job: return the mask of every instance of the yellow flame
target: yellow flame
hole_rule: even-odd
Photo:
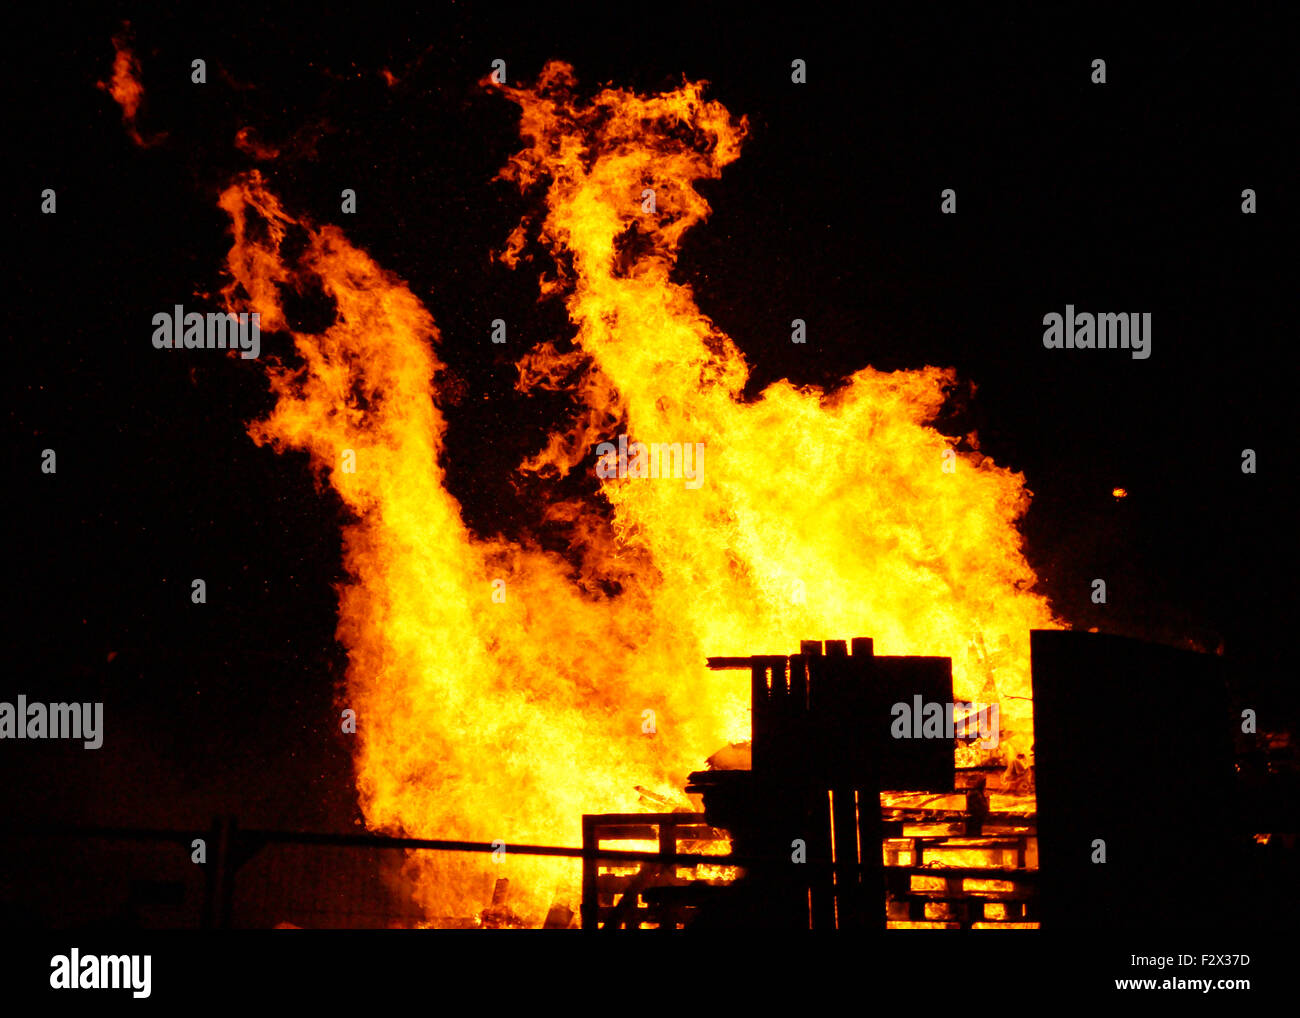
[[[520,363],[520,388],[568,386],[580,409],[522,468],[548,477],[597,468],[596,446],[626,433],[635,441],[704,445],[702,482],[607,476],[589,501],[552,501],[544,512],[571,535],[569,556],[469,531],[440,465],[446,424],[434,390],[438,329],[410,288],[331,227],[291,217],[256,172],[237,180],[220,198],[233,230],[228,307],[261,312],[263,330],[290,332],[299,363],[270,365],[276,409],[249,429],[255,442],[306,452],[347,508],[338,637],[350,656],[344,705],[357,711],[356,776],[367,825],[418,836],[506,842],[504,860],[418,853],[407,873],[429,916],[473,916],[489,904],[494,877],[512,878],[511,907],[538,922],[555,895],[577,904],[576,864],[511,856],[510,843],[579,844],[581,813],[636,811],[639,785],[673,791],[723,743],[747,737],[748,677],[705,670],[705,656],[791,652],[801,639],[874,636],[877,653],[951,655],[958,697],[1002,702],[1002,746],[1027,750],[1030,739],[1028,630],[1056,625],[1024,556],[1016,522],[1029,503],[1022,477],[954,444],[930,426],[956,376],[936,367],[887,374],[864,367],[834,393],[778,381],[749,403],[740,397],[749,371],[736,345],[696,307],[690,288],[670,277],[683,234],[710,211],[694,186],[737,158],[746,127],[693,83],[656,97],[607,88],[585,103],[574,98],[571,69],[551,63],[533,90],[500,87],[522,109],[521,132],[529,142],[502,175],[546,191],[539,240],[557,255],[559,275],[542,281],[543,292],[563,295],[575,327],[573,353],[543,343]],[[335,307],[334,323],[318,334],[291,330],[280,300],[284,288],[323,295]],[[515,230],[502,261],[517,266],[526,235]]]

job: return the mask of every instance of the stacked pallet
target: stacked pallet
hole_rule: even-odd
[[[992,795],[984,802],[971,790],[941,795],[886,793],[882,810],[886,928],[991,929],[1037,928],[1037,845],[1032,796]],[[688,926],[702,902],[725,891],[737,874],[733,867],[657,862],[617,862],[598,859],[594,853],[601,850],[704,854],[723,854],[730,848],[726,832],[709,825],[701,813],[591,815],[584,817],[584,846],[591,854],[584,862],[583,929],[680,929]]]
[[[940,657],[876,655],[870,637],[801,642],[798,654],[708,658],[710,669],[749,671],[753,730],[747,770],[714,768],[689,774],[686,792],[702,797],[703,815],[658,814],[660,826],[645,816],[585,817],[584,928],[676,928],[703,911],[701,922],[778,929],[874,929],[931,923],[961,927],[1032,923],[1036,872],[1033,800],[1004,785],[997,768],[958,775],[953,731],[946,738],[896,732],[893,722],[898,704],[954,704],[951,660]],[[670,857],[688,823],[719,841],[725,828],[748,869],[744,879],[733,889],[692,878]],[[602,866],[595,852],[602,840],[648,842],[665,860],[616,869]],[[1029,781],[1026,767],[1015,770],[1012,784]],[[911,794],[881,792],[899,787],[930,790]]]
[[[1036,907],[1038,884],[1037,840],[1032,797],[994,794],[985,799],[983,793],[967,790],[942,796],[885,794],[883,814],[887,928],[1002,929],[1038,927]]]
[[[669,860],[677,853],[724,855],[731,849],[727,833],[709,825],[702,813],[666,813],[587,815],[583,817],[583,843],[584,847],[582,925],[583,930],[644,929],[674,930],[684,928],[693,918],[701,900],[717,888],[725,888],[735,877],[735,868],[705,864],[691,866],[673,862],[613,862],[595,857],[598,850],[657,852]]]

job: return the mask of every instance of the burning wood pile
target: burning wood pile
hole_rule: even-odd
[[[1195,928],[1253,914],[1251,873],[1261,872],[1259,847],[1275,839],[1250,831],[1293,827],[1294,811],[1236,805],[1232,734],[1239,721],[1229,708],[1221,658],[1086,632],[1037,631],[1031,634],[1041,776],[1018,752],[1005,766],[954,766],[955,746],[943,719],[997,716],[992,704],[963,714],[951,704],[952,678],[947,658],[876,657],[869,639],[803,644],[797,656],[709,659],[712,668],[750,670],[755,734],[748,768],[744,746],[731,746],[689,779],[688,791],[702,795],[703,813],[673,816],[672,823],[726,831],[743,870],[726,888],[660,866],[614,884],[597,874],[586,882],[585,926],[692,925],[737,928],[933,928],[1140,927],[1156,916]],[[1099,699],[1133,708],[1099,728],[1079,724]],[[907,702],[923,703],[933,737],[913,740]],[[966,725],[962,738],[975,743],[989,728]],[[1199,732],[1196,753],[1186,752],[1186,732]],[[586,817],[588,830],[601,831],[604,817]],[[677,911],[654,907],[669,899]]]
[[[498,175],[521,190],[520,221],[493,262],[516,272],[537,261],[542,295],[563,300],[572,335],[526,336],[514,366],[520,398],[565,392],[572,403],[562,422],[541,432],[516,470],[531,499],[511,534],[495,532],[504,512],[473,521],[449,482],[448,417],[460,398],[438,351],[443,339],[424,300],[342,231],[286,207],[270,163],[235,176],[219,197],[232,234],[222,298],[227,313],[258,315],[274,409],[247,429],[256,444],[304,452],[343,506],[338,636],[350,660],[340,704],[352,715],[357,792],[367,828],[396,835],[573,844],[579,816],[597,809],[636,809],[638,785],[677,789],[712,747],[748,737],[747,690],[730,676],[699,667],[707,649],[735,655],[766,641],[871,624],[891,652],[943,654],[949,682],[965,697],[999,703],[1006,746],[1029,748],[1028,628],[1058,625],[1024,556],[1017,522],[1029,504],[1023,477],[980,454],[977,437],[936,430],[957,378],[951,369],[881,372],[866,366],[830,389],[781,380],[753,394],[746,355],[698,306],[691,286],[675,276],[683,236],[711,213],[699,187],[737,159],[750,127],[694,82],[650,96],[609,86],[584,96],[571,67],[554,61],[529,88],[486,79],[483,85],[519,107],[522,145]],[[526,857],[497,862],[427,855],[412,859],[404,878],[428,916],[478,915],[489,882],[508,873],[511,897],[486,906],[484,922],[540,924],[577,878],[572,864]],[[851,827],[855,790],[877,794],[881,775],[852,772],[856,785],[832,788],[838,840]],[[755,775],[782,749],[755,732]],[[872,808],[863,831],[878,834]]]
[[[910,927],[1034,927],[1037,855],[1032,796],[1024,793],[1030,777],[1022,767],[954,772],[954,743],[943,737],[915,740],[889,721],[912,701],[951,707],[952,673],[947,658],[877,658],[870,639],[855,639],[850,648],[844,641],[804,642],[798,656],[709,659],[710,668],[750,670],[754,724],[754,743],[730,746],[711,757],[709,770],[692,774],[687,791],[703,798],[704,813],[661,814],[648,821],[635,815],[584,817],[584,849],[599,850],[608,840],[658,838],[661,851],[672,856],[685,831],[698,842],[715,840],[725,828],[736,856],[747,863],[735,879],[707,879],[671,862],[646,864],[632,871],[587,862],[584,884],[584,928],[676,928],[683,925],[797,928]],[[982,734],[974,722],[958,727],[973,742]],[[997,706],[984,705],[985,736]]]

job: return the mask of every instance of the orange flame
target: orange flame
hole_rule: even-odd
[[[705,656],[789,652],[803,639],[872,635],[879,653],[950,655],[958,697],[1002,702],[1003,748],[1029,746],[1028,630],[1056,625],[1025,558],[1015,524],[1029,502],[1021,476],[964,451],[929,426],[956,377],[938,367],[890,374],[863,368],[835,393],[779,381],[750,403],[740,398],[749,370],[734,343],[695,306],[690,288],[670,278],[682,235],[710,212],[694,186],[737,158],[746,127],[693,83],[650,98],[608,88],[584,105],[573,98],[571,69],[551,63],[533,90],[497,86],[521,107],[526,147],[502,174],[522,186],[547,183],[540,237],[559,257],[560,273],[542,291],[564,295],[577,332],[573,354],[543,343],[521,361],[519,387],[571,388],[581,408],[573,423],[520,468],[549,476],[596,467],[596,446],[625,434],[645,442],[704,444],[702,483],[607,476],[591,502],[554,502],[545,513],[571,534],[570,556],[468,531],[440,464],[446,425],[435,391],[437,328],[408,286],[347,241],[341,230],[290,217],[256,171],[236,181],[219,200],[233,222],[226,305],[261,312],[263,332],[289,331],[301,365],[272,364],[273,413],[249,428],[256,443],[306,451],[347,507],[338,637],[349,653],[345,706],[358,711],[356,775],[368,826],[422,836],[506,842],[506,859],[419,858],[409,868],[417,898],[432,916],[475,914],[489,901],[492,877],[509,876],[517,892],[510,905],[539,919],[554,895],[577,898],[575,864],[511,857],[509,843],[578,844],[581,813],[635,811],[638,784],[671,793],[722,743],[747,738],[748,677],[705,670]],[[318,334],[291,330],[279,296],[283,287],[322,295],[334,305],[334,323]],[[514,232],[503,260],[517,266],[525,233]]]
[[[1022,477],[973,452],[965,452],[930,427],[956,374],[935,367],[888,374],[864,368],[834,393],[778,381],[749,403],[740,399],[749,372],[740,350],[696,306],[690,288],[670,279],[683,233],[710,213],[695,185],[737,158],[747,125],[703,97],[703,82],[650,98],[607,88],[585,104],[574,101],[572,69],[552,62],[533,90],[498,87],[522,108],[521,133],[532,142],[501,174],[524,188],[545,180],[547,213],[539,237],[561,258],[562,278],[542,289],[565,291],[580,353],[561,357],[545,344],[523,362],[519,387],[552,384],[564,372],[581,372],[572,384],[584,407],[568,433],[555,436],[524,468],[562,474],[591,459],[593,439],[608,440],[620,428],[649,442],[702,442],[707,450],[704,486],[610,478],[601,489],[613,508],[613,528],[603,546],[582,530],[593,575],[617,560],[637,562],[619,578],[643,588],[668,631],[718,655],[791,652],[801,639],[873,635],[878,653],[951,655],[958,697],[1001,701],[1010,744],[1027,751],[1030,737],[1028,629],[1059,626],[1034,584],[1015,524],[1029,504]],[[510,261],[516,263],[521,239],[510,236]],[[647,213],[646,192],[653,191],[655,211]]]
[[[115,52],[112,76],[109,81],[97,83],[99,88],[106,91],[121,106],[123,123],[129,135],[137,146],[146,147],[156,144],[162,139],[161,135],[150,138],[143,137],[137,126],[137,119],[144,96],[144,90],[140,80],[141,67],[138,60],[129,46],[130,34],[130,22],[124,22],[121,30],[112,40]]]

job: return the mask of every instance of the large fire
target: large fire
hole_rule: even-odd
[[[579,844],[581,813],[636,811],[641,785],[680,801],[685,776],[722,744],[748,738],[748,676],[707,670],[705,656],[792,652],[802,639],[872,636],[878,653],[951,656],[957,697],[1001,704],[1003,754],[1031,748],[1028,630],[1056,624],[1027,564],[1016,524],[1029,502],[1023,479],[930,427],[956,377],[936,367],[887,374],[865,367],[832,393],[783,381],[745,401],[746,359],[672,274],[684,234],[711,211],[695,186],[737,159],[747,128],[694,82],[652,97],[607,88],[588,101],[577,99],[570,67],[552,62],[532,89],[489,84],[521,107],[524,147],[501,174],[544,200],[544,213],[512,233],[501,259],[517,268],[525,251],[554,253],[559,269],[542,277],[542,292],[564,298],[574,328],[572,353],[541,343],[519,363],[519,388],[567,388],[579,409],[520,469],[549,477],[590,470],[594,495],[588,500],[557,499],[539,513],[572,536],[569,555],[469,530],[441,466],[446,424],[436,385],[438,328],[406,284],[348,241],[341,229],[292,216],[256,171],[236,181],[220,198],[233,226],[228,309],[261,313],[263,332],[290,331],[300,362],[268,369],[277,406],[249,435],[280,450],[305,450],[350,510],[342,536],[348,580],[340,589],[338,637],[350,655],[344,704],[357,712],[355,767],[362,808],[369,827],[417,836],[506,842],[504,859],[425,853],[408,866],[415,895],[431,917],[476,914],[489,899],[492,877],[511,877],[514,906],[538,919],[557,894],[577,904],[575,863],[511,856],[509,843]],[[625,477],[596,448],[625,440],[700,449],[700,481],[635,476],[635,449]],[[326,295],[335,306],[334,323],[320,333],[292,331],[281,300],[284,287]]]

